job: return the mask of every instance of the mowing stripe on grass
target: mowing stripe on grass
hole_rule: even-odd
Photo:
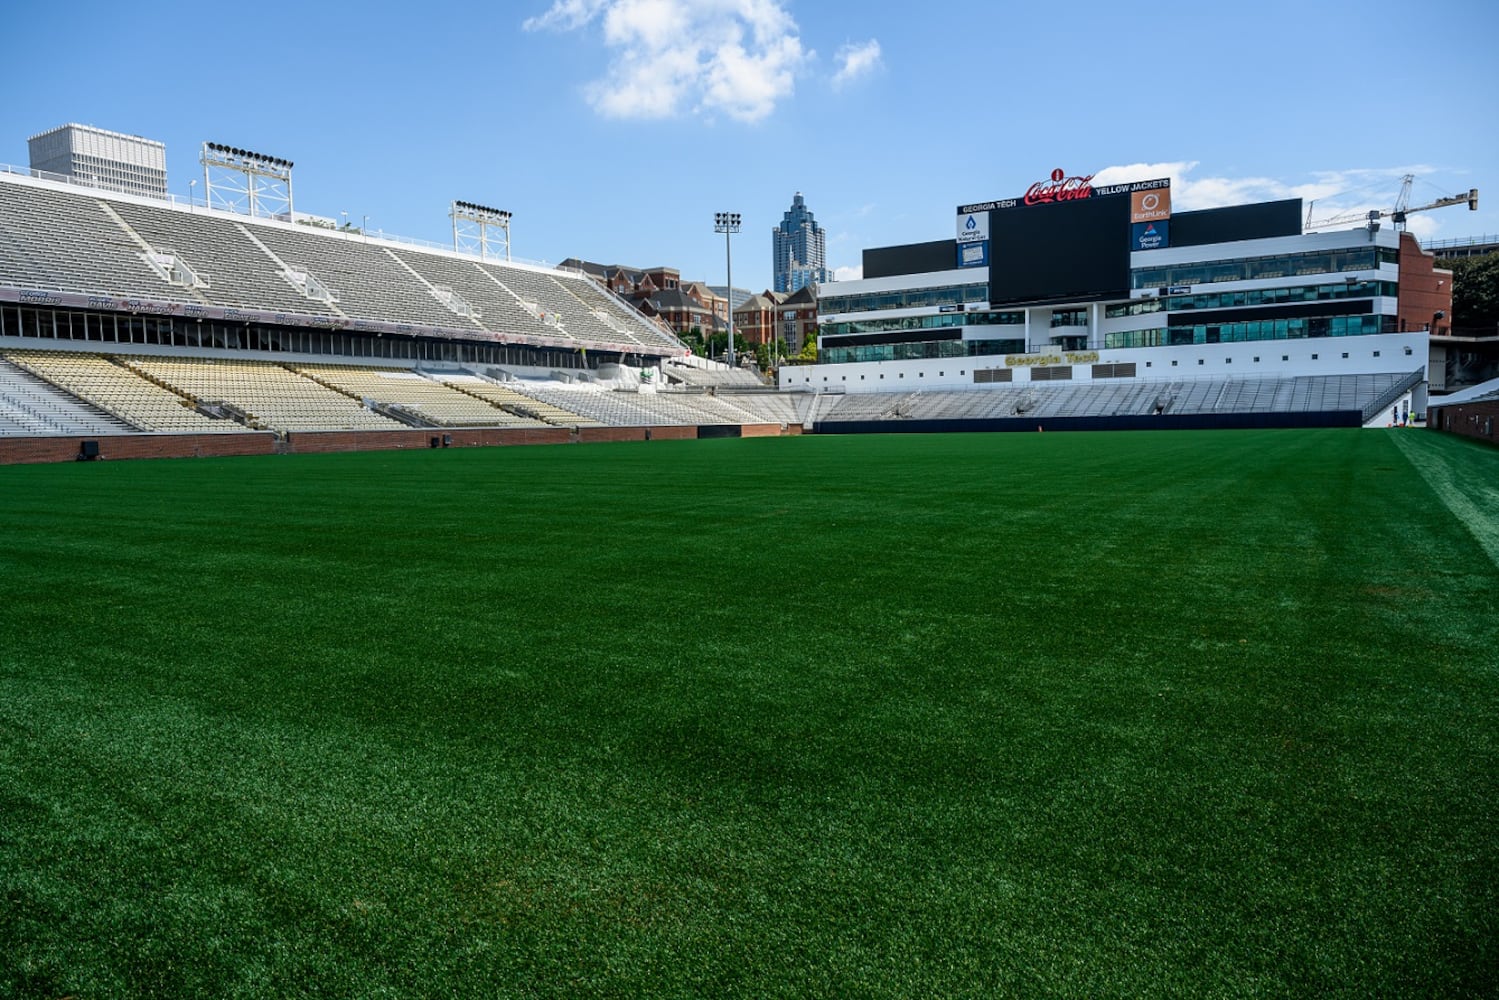
[[[1391,432],[1400,450],[1450,512],[1469,530],[1493,564],[1499,568],[1499,488],[1494,483],[1494,476],[1474,476],[1472,461],[1494,460],[1493,453],[1466,447],[1460,452],[1447,448],[1438,450],[1429,436],[1419,436],[1398,432]],[[1451,442],[1462,446],[1466,442]]]

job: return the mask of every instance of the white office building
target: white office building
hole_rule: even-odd
[[[167,197],[165,147],[161,142],[84,125],[70,123],[29,137],[30,168],[34,171],[67,178],[74,182],[118,192],[161,198]]]
[[[1050,400],[1049,390],[1070,392],[1090,416],[1156,416],[1192,405],[1199,425],[1207,407],[1193,395],[1205,380],[1241,413],[1277,410],[1308,387],[1300,379],[1374,376],[1376,402],[1388,386],[1406,385],[1405,411],[1424,411],[1430,331],[1450,310],[1450,273],[1439,271],[1410,235],[1377,226],[1303,235],[1300,199],[1172,214],[1168,180],[1094,189],[1087,178],[1053,177],[1020,197],[959,207],[956,238],[864,251],[863,279],[826,284],[819,298],[819,364],[782,368],[780,387],[827,393],[903,393],[910,397],[870,411],[902,417],[968,412],[1017,417]],[[954,391],[1024,391],[1027,401],[1009,409],[952,403]],[[1243,403],[1248,390],[1265,395],[1262,402]]]

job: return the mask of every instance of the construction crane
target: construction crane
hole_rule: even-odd
[[[1308,213],[1304,228],[1305,233],[1366,220],[1371,232],[1377,230],[1380,219],[1387,217],[1391,219],[1399,231],[1404,229],[1409,214],[1466,203],[1470,211],[1476,211],[1478,204],[1478,191],[1475,187],[1465,193],[1436,199],[1430,203],[1413,207],[1408,206],[1415,177],[1412,173],[1403,176],[1400,192],[1392,209],[1350,213],[1315,221],[1311,218],[1314,202],[1308,203]]]

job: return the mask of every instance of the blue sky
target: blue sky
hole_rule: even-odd
[[[429,241],[449,241],[448,203],[457,198],[512,210],[514,255],[554,263],[566,257],[680,268],[685,278],[723,282],[723,238],[711,231],[714,211],[740,211],[745,227],[734,243],[735,283],[761,289],[771,283],[770,231],[799,190],[828,233],[829,264],[852,276],[865,247],[948,237],[957,204],[1017,195],[1056,168],[1108,178],[1172,176],[1178,210],[1281,197],[1316,197],[1316,217],[1394,204],[1402,173],[1416,173],[1412,205],[1478,186],[1484,193],[1478,213],[1452,207],[1412,217],[1412,229],[1428,239],[1499,233],[1498,3],[1474,0],[1438,4],[1261,0],[1253,4],[795,2],[790,0],[533,0],[493,3],[215,4],[18,3],[5,10],[7,74],[0,114],[0,162],[26,166],[26,137],[71,120],[166,142],[170,190],[186,196],[205,139],[295,160],[296,208],[325,216],[369,217],[371,229]]]

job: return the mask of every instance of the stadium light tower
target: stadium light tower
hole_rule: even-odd
[[[492,244],[503,244],[505,260],[510,261],[510,222],[513,216],[511,212],[464,201],[453,201],[449,212],[453,223],[453,236],[454,250],[458,252],[477,253],[481,259],[487,258]],[[490,232],[493,228],[498,235],[491,237]]]
[[[731,235],[740,231],[741,225],[741,213],[715,213],[714,232],[725,234],[727,283],[726,296],[728,303],[728,336],[727,353],[728,363],[731,368],[735,366],[734,347],[734,329],[733,325],[731,239]]]
[[[292,161],[218,143],[203,142],[200,161],[204,168],[205,206],[213,209],[216,194],[221,208],[253,217],[277,217],[293,220],[292,181]]]

